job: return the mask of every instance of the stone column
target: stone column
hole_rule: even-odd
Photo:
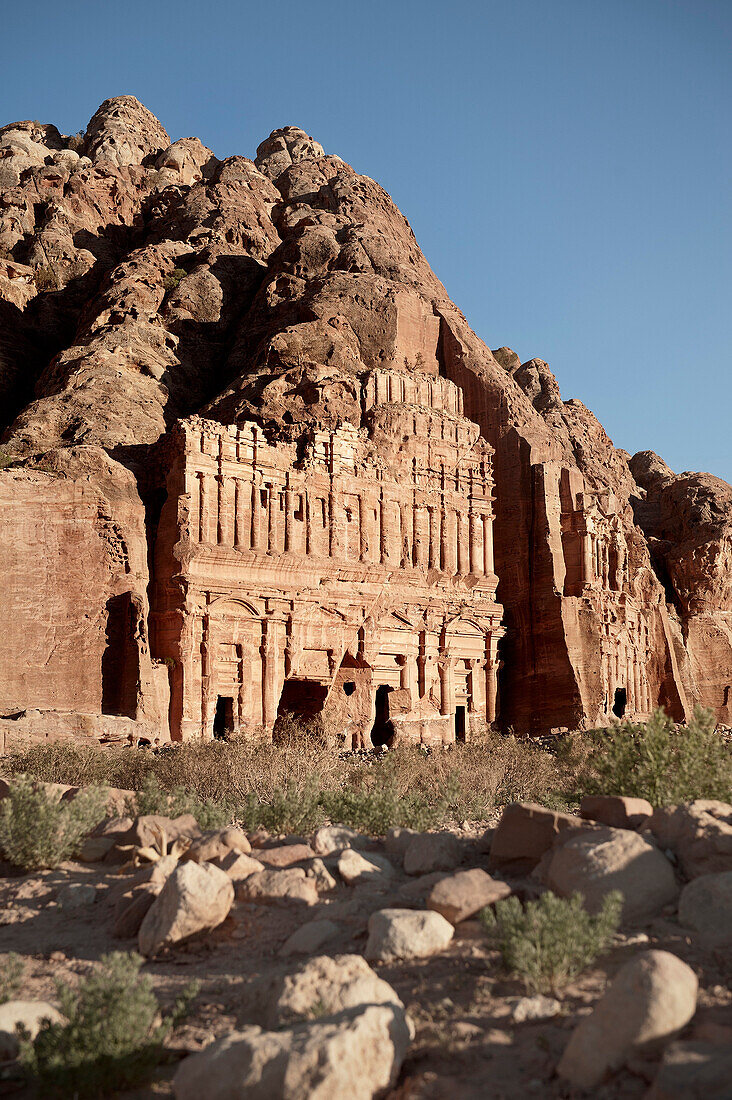
[[[251,491],[251,536],[250,540],[252,549],[257,550],[261,550],[261,536],[260,529],[261,525],[260,508],[260,488],[256,482],[252,482]]]
[[[469,574],[471,564],[469,518],[463,511],[456,512],[457,522],[457,531],[458,557],[457,572],[461,575],[465,575]]]
[[[470,572],[475,575],[484,575],[484,549],[483,526],[482,518],[478,513],[471,511],[469,515],[470,559]]]
[[[580,535],[582,546],[582,554],[583,584],[587,585],[591,584],[594,577],[593,564],[593,555],[592,538],[589,532],[583,530]]]
[[[285,552],[290,552],[294,550],[293,543],[294,503],[294,494],[292,489],[288,486],[285,490],[284,497],[284,524],[285,528],[284,541],[284,548]]]
[[[431,505],[428,510],[429,514],[429,568],[437,570],[441,568],[440,548],[441,540],[441,510]]]
[[[217,543],[220,545],[229,545],[231,540],[231,535],[230,518],[227,497],[227,480],[222,473],[216,476],[217,486]]]
[[[211,520],[212,506],[210,476],[204,473],[200,473],[200,480],[199,532],[200,536],[200,541],[205,544],[214,541],[211,537]]]
[[[484,571],[486,575],[492,575],[495,573],[494,558],[493,535],[493,515],[483,515],[483,535],[484,557]]]
[[[209,615],[205,614],[202,620],[201,663],[202,717],[202,730],[204,738],[210,739],[212,734],[214,700],[213,699],[215,686],[213,682],[213,667],[212,650],[211,627]]]
[[[485,670],[486,678],[485,703],[485,712],[487,724],[495,723],[497,704],[497,641],[490,633],[487,638]]]
[[[278,508],[279,502],[277,488],[274,484],[268,485],[268,511],[267,534],[267,543],[266,548],[269,553],[273,554],[277,554],[279,550],[278,540],[279,536],[279,523]]]
[[[413,564],[420,568],[427,568],[429,563],[430,542],[429,527],[429,515],[426,508],[421,505],[415,505],[413,516]]]
[[[441,541],[441,568],[447,575],[454,575],[457,570],[457,514],[451,509],[445,508],[442,518]]]
[[[443,657],[438,660],[438,670],[440,678],[441,696],[440,714],[444,715],[451,715],[454,711],[454,683],[453,670],[454,660]]]
[[[271,730],[277,717],[277,708],[278,704],[277,691],[278,669],[279,659],[276,623],[270,619],[264,619],[263,624],[263,639],[261,648],[262,668],[262,699],[263,723],[266,728]]]

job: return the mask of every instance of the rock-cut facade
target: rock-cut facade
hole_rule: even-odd
[[[131,95],[103,103],[82,135],[64,136],[52,125],[26,121],[0,128],[0,405],[3,410],[0,481],[0,574],[6,618],[0,642],[0,737],[5,748],[43,738],[172,739],[273,735],[289,715],[321,719],[346,747],[465,741],[488,724],[521,733],[596,726],[624,716],[643,718],[659,705],[681,720],[699,703],[732,722],[732,487],[708,474],[674,474],[655,454],[619,452],[581,401],[564,401],[546,363],[481,343],[426,263],[408,224],[383,190],[293,126],[272,133],[255,157],[219,160],[194,137],[172,142],[160,123]]]

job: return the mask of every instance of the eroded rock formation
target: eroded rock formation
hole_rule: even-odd
[[[278,714],[326,712],[351,745],[410,739],[448,743],[486,720],[521,732],[592,725],[622,714],[646,715],[659,703],[680,719],[699,701],[730,721],[732,670],[732,488],[707,474],[676,476],[656,457],[619,452],[580,401],[563,401],[548,364],[501,347],[493,353],[475,336],[425,261],[408,224],[384,191],[294,126],[273,132],[255,157],[219,160],[195,137],[175,141],[133,96],[102,103],[84,134],[66,137],[51,125],[22,121],[0,129],[0,384],[4,424],[0,550],[7,625],[0,652],[0,714],[6,739],[45,731],[119,736],[128,729],[176,738],[273,727]]]

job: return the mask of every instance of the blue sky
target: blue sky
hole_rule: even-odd
[[[597,414],[618,447],[657,450],[675,470],[705,469],[732,481],[732,273],[730,173],[732,6],[727,0],[495,0],[328,2],[257,4],[227,0],[125,0],[3,5],[3,38],[18,48],[4,50],[0,79],[1,121],[32,118],[53,122],[68,133],[82,129],[100,102],[111,95],[133,93],[159,117],[174,139],[195,134],[218,155],[254,155],[257,144],[279,125],[300,124],[327,148],[384,185],[410,221],[427,258],[476,331],[492,347],[508,344],[525,360],[536,355],[549,361],[565,398],[579,397]]]

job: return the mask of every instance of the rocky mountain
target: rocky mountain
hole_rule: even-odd
[[[662,705],[680,719],[699,702],[732,723],[732,487],[708,474],[674,474],[656,455],[619,452],[583,403],[563,400],[548,364],[480,342],[425,260],[408,223],[383,189],[293,126],[277,130],[259,146],[256,157],[219,160],[195,137],[176,141],[134,96],[105,100],[81,135],[64,136],[53,125],[25,120],[0,128],[0,387],[2,415],[0,565],[7,617],[0,648],[0,712],[5,735],[194,735],[272,724],[285,711],[329,710],[355,744],[371,737],[450,741],[485,718],[521,732],[594,724]]]

